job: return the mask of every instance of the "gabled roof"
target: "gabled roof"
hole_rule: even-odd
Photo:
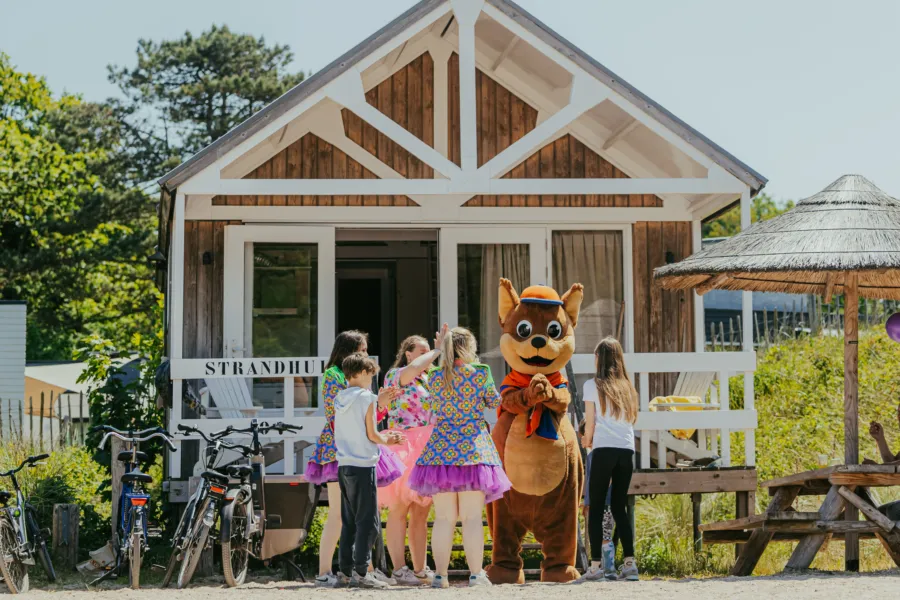
[[[447,0],[422,0],[317,73],[302,82],[159,179],[159,185],[171,191],[264,127],[268,123],[277,118],[354,66],[372,52]],[[485,0],[609,87],[629,100],[642,110],[752,189],[755,194],[765,186],[767,179],[625,81],[510,0]]]

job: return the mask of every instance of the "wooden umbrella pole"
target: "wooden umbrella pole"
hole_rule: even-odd
[[[846,272],[844,279],[844,417],[845,441],[845,465],[859,465],[858,412],[858,272]],[[845,538],[845,567],[847,571],[859,571],[859,552],[858,535],[848,534]],[[858,521],[858,510],[847,503],[845,510],[845,520],[850,521]]]

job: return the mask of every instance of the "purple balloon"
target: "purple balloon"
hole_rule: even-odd
[[[891,339],[895,341],[900,342],[900,313],[895,313],[888,318],[886,325],[886,329],[887,333]]]

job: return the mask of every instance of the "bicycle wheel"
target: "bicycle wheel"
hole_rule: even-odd
[[[222,512],[222,535],[221,539],[223,571],[226,583],[230,587],[241,585],[245,580],[248,568],[249,558],[249,541],[246,534],[248,522],[248,502],[241,502],[236,499],[227,505]]]
[[[177,588],[182,589],[188,585],[195,571],[201,556],[207,544],[211,526],[204,521],[205,514],[209,508],[210,499],[207,499],[196,513],[194,517],[194,522],[191,530],[190,536],[185,545],[184,555],[182,560],[177,582]]]
[[[32,541],[35,553],[40,562],[43,569],[51,583],[57,581],[57,576],[54,569],[44,534],[38,527],[36,515],[34,509],[29,506],[26,510],[26,522],[29,529],[29,536]]]
[[[142,554],[143,529],[142,516],[138,511],[134,511],[132,515],[131,528],[128,545],[129,575],[129,585],[131,589],[139,590],[140,584],[140,574]]]
[[[183,512],[172,543],[172,551],[167,566],[165,575],[161,585],[162,589],[168,587],[175,572],[175,568],[179,561],[179,556],[182,552],[184,545],[184,538],[190,524],[189,521],[193,516],[193,509],[194,499],[191,499],[187,505],[185,511]]]
[[[29,588],[29,578],[27,567],[22,561],[18,551],[18,542],[14,527],[4,511],[0,519],[0,572],[10,592],[14,594],[27,592]]]

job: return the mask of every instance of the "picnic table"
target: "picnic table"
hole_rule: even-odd
[[[849,535],[860,539],[878,539],[896,564],[900,567],[900,522],[892,521],[879,510],[874,487],[900,485],[900,465],[842,465],[808,471],[763,482],[761,486],[768,489],[771,498],[768,508],[763,514],[700,525],[704,543],[734,543],[743,545],[732,570],[732,575],[749,577],[770,541],[799,541],[784,570],[807,569],[826,540],[846,540]],[[818,512],[800,512],[791,508],[795,500],[800,495],[825,495]],[[856,510],[864,516],[865,520],[858,520]]]

